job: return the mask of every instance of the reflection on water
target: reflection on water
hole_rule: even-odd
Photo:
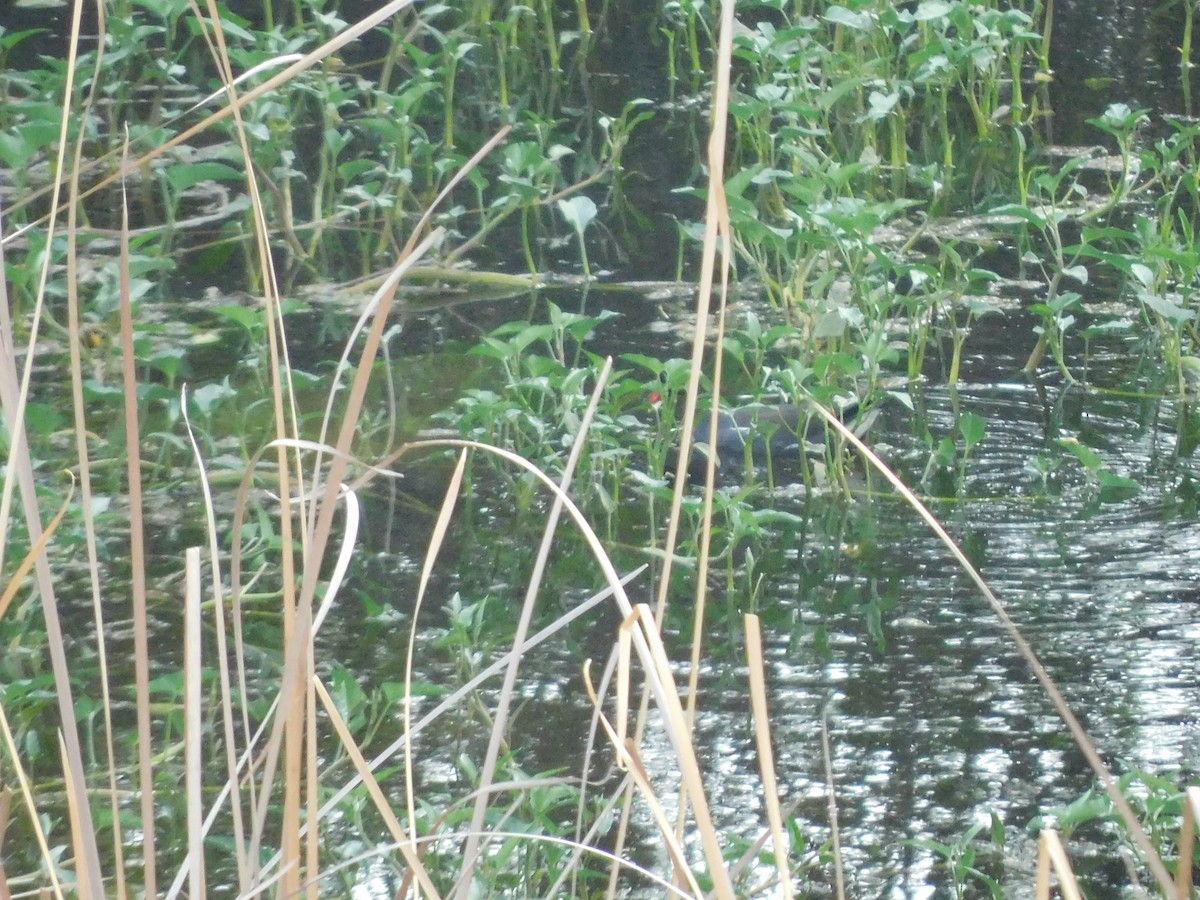
[[[935,512],[973,557],[1111,765],[1143,767],[1180,780],[1200,769],[1200,734],[1193,711],[1200,693],[1200,594],[1196,582],[1200,537],[1184,479],[1195,477],[1193,460],[1175,458],[1174,402],[1091,393],[1055,377],[1037,386],[1019,375],[1034,341],[1031,318],[1017,310],[981,321],[969,341],[956,395],[934,378],[919,388],[917,421],[890,415],[871,437],[912,484],[919,479],[926,461],[925,428],[937,439],[954,433],[957,411],[973,411],[987,421],[987,439],[972,453],[962,500],[933,502]],[[950,897],[951,883],[940,856],[918,843],[925,838],[951,843],[996,812],[1007,827],[1003,875],[1008,896],[1031,896],[1034,843],[1023,829],[1035,816],[1081,795],[1093,778],[1048,700],[983,601],[912,512],[892,497],[857,507],[853,517],[870,520],[872,558],[838,567],[837,591],[882,592],[895,606],[883,613],[884,649],[870,636],[861,615],[841,615],[822,636],[831,585],[811,573],[830,548],[815,540],[782,555],[794,569],[771,571],[758,600],[762,613],[779,626],[768,632],[769,685],[781,799],[791,805],[810,848],[829,837],[820,722],[828,715],[841,833],[851,896]],[[1083,123],[1114,100],[1166,108],[1178,101],[1173,31],[1163,38],[1162,20],[1145,15],[1151,3],[1058,3],[1055,22],[1055,141],[1094,144],[1098,134]],[[726,834],[753,839],[763,828],[757,758],[746,710],[743,667],[729,654],[703,670],[697,735],[718,825]],[[555,652],[527,660],[536,758],[525,761],[529,771],[576,764],[588,709],[578,686],[579,653]],[[640,295],[605,294],[602,298],[554,298],[565,309],[602,305],[623,315],[596,335],[596,352],[684,355],[676,335],[661,327],[665,307]],[[1133,498],[1106,504],[1058,438],[1076,438],[1099,452],[1110,471],[1138,480],[1142,490]],[[1088,381],[1113,386],[1136,382],[1137,348],[1117,345],[1091,353]],[[663,784],[675,784],[675,765],[659,733],[651,730],[644,758]],[[1076,860],[1091,853],[1114,883],[1125,877],[1112,848],[1076,841],[1068,848]],[[398,649],[375,649],[372,664],[381,673],[402,664]],[[771,502],[805,515],[802,496],[784,491]],[[610,622],[595,627],[593,653],[603,654]],[[459,584],[457,575],[445,575],[444,595],[427,603],[437,608]],[[830,868],[821,865],[813,877],[828,888]],[[654,855],[659,845],[653,839],[639,852]],[[1047,460],[1040,473],[1031,463],[1039,453]]]
[[[1034,845],[1024,829],[1034,816],[1074,799],[1092,783],[1091,775],[1044,694],[983,601],[912,512],[892,496],[855,500],[850,518],[870,534],[873,550],[863,561],[839,560],[836,578],[814,573],[830,548],[815,537],[777,554],[784,563],[769,572],[757,602],[768,629],[769,686],[781,797],[785,807],[798,801],[795,815],[810,846],[819,847],[829,835],[820,735],[823,712],[828,714],[842,841],[852,892],[861,896],[943,896],[951,883],[937,854],[911,842],[929,838],[949,843],[996,812],[1008,828],[1003,876],[1016,896],[1031,892]],[[934,379],[919,388],[923,420],[890,413],[871,436],[911,484],[919,480],[927,455],[921,433],[952,434],[956,409],[984,416],[988,437],[973,451],[961,500],[931,501],[936,513],[973,557],[1110,763],[1151,769],[1171,777],[1196,771],[1200,735],[1191,712],[1200,693],[1200,618],[1195,581],[1200,545],[1193,514],[1174,495],[1195,463],[1173,458],[1172,402],[1108,396],[1056,381],[1035,387],[1017,374],[1032,341],[1028,318],[1017,313],[987,318],[972,336],[957,397]],[[728,649],[703,671],[697,737],[720,829],[752,840],[763,828],[757,758],[747,716],[743,666]],[[526,662],[526,695],[536,711],[525,725],[537,756],[524,761],[528,771],[577,766],[588,710],[578,683],[580,651],[532,655]],[[1057,438],[1081,437],[1101,454],[1107,467],[1142,484],[1134,498],[1107,504]],[[868,631],[861,614],[835,614],[826,636],[819,632],[833,591],[885,596],[882,650]],[[596,351],[627,350],[633,319],[654,315],[639,298],[606,295],[602,302],[626,313],[595,336]],[[668,749],[650,734],[647,763],[669,785],[676,776]],[[1093,357],[1095,372],[1126,359],[1130,348],[1116,345]],[[1093,853],[1120,878],[1113,848],[1076,844],[1073,854]],[[597,624],[587,654],[603,656],[615,622]],[[803,493],[782,491],[771,502],[804,516]],[[374,667],[400,666],[400,650],[375,650]],[[1046,479],[1028,464],[1040,452],[1053,463]],[[438,609],[461,577],[445,573],[445,594],[426,603]],[[721,609],[724,576],[713,578],[714,609]],[[676,628],[687,635],[687,610],[676,604]],[[504,592],[521,588],[506,568]],[[642,352],[678,353],[673,343]],[[822,884],[830,875],[824,865],[812,876]]]

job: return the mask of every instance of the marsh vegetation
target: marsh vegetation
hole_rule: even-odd
[[[1194,778],[1196,448],[1198,124],[1191,105],[1192,3],[1160,5],[1136,34],[1102,8],[1058,2],[672,2],[243,3],[107,0],[103,14],[79,4],[0,15],[1,395],[4,417],[0,621],[0,885],[96,895],[520,896],[841,894],[997,897],[1029,888],[1040,829],[1059,831],[1092,891],[1176,874],[1184,789]],[[808,446],[785,458],[724,459],[709,472],[686,464],[710,411],[796,404]],[[1108,777],[1075,716],[1121,770]],[[872,460],[851,432],[872,417]],[[808,427],[841,408],[851,429]],[[1107,68],[1079,46],[1111,48]],[[786,420],[749,415],[752,431]]]

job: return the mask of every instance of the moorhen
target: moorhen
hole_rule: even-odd
[[[743,468],[747,441],[754,463],[764,465],[781,460],[799,460],[807,445],[825,446],[827,426],[820,416],[794,404],[770,404],[756,403],[729,411],[723,409],[719,414],[715,446],[718,476],[738,472]],[[689,482],[703,485],[706,475],[710,433],[709,413],[699,414],[693,437],[693,449],[688,468]],[[862,422],[854,423],[858,408],[857,400],[841,406],[840,417],[852,424],[852,431],[861,436],[873,422],[874,415],[869,413]]]

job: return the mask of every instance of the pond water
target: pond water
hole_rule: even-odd
[[[788,531],[760,554],[765,575],[755,601],[767,624],[768,681],[781,797],[811,847],[830,836],[820,723],[827,718],[843,851],[851,895],[896,898],[954,896],[955,886],[940,855],[921,841],[953,842],[995,814],[1007,827],[1005,852],[980,850],[983,868],[1004,882],[1006,896],[1032,896],[1036,833],[1025,826],[1086,792],[1094,779],[1056,712],[992,612],[937,541],[901,501],[885,493],[851,501],[844,532],[800,538]],[[1054,678],[1110,766],[1145,769],[1183,782],[1200,770],[1200,732],[1193,709],[1200,694],[1200,598],[1194,461],[1177,452],[1178,401],[1154,398],[1154,373],[1138,371],[1141,349],[1117,338],[1088,347],[1088,390],[1069,382],[1050,366],[1036,382],[1020,373],[1034,341],[1028,295],[1013,289],[1004,315],[986,317],[972,331],[957,390],[948,389],[934,361],[925,381],[911,387],[917,413],[891,409],[870,439],[912,485],[919,481],[929,458],[923,435],[952,436],[962,410],[984,417],[988,436],[973,452],[958,496],[928,502],[969,553]],[[1143,4],[1057,4],[1054,140],[1073,144],[1097,140],[1086,122],[1115,98],[1169,109],[1177,101],[1168,34]],[[763,829],[757,757],[747,715],[744,664],[728,651],[704,664],[696,739],[721,832],[751,840]],[[577,770],[589,718],[578,674],[583,655],[603,656],[616,626],[611,611],[574,636],[527,661],[521,695],[526,708],[516,723],[527,771]],[[471,529],[459,531],[428,607],[440,607],[482,572],[492,602],[518,602],[524,570],[514,573],[503,498],[478,504]],[[683,356],[687,345],[664,321],[663,303],[642,292],[558,292],[552,298],[562,308],[620,313],[588,342],[593,352]],[[363,582],[366,592],[388,589],[403,617],[432,519],[377,502],[379,524]],[[462,375],[460,350],[500,320],[537,316],[525,299],[462,313],[435,314],[411,324],[456,348],[449,361],[423,356],[421,365],[447,372],[424,379],[444,386]],[[1128,879],[1108,830],[1085,830],[1068,847],[1077,866],[1113,895]],[[401,643],[371,647],[332,640],[339,658],[381,680],[398,677],[403,663]],[[1135,496],[1108,497],[1058,441],[1074,438],[1100,452],[1106,468],[1141,485]],[[653,774],[674,785],[674,760],[664,739],[652,728],[644,753]],[[812,523],[814,511],[803,492],[786,485],[762,502]],[[422,765],[427,786],[448,788],[458,777],[433,740]],[[882,645],[860,612],[831,612],[832,597],[865,597],[882,619]],[[690,633],[687,587],[677,592],[669,625],[676,636]],[[417,471],[407,488],[435,506],[442,478]],[[812,896],[833,891],[829,865],[817,865],[805,887]],[[726,603],[727,571],[719,567],[710,589],[715,610]],[[1104,286],[1089,288],[1088,306],[1108,309],[1118,299]],[[648,824],[636,852],[652,860],[660,851]],[[863,541],[870,547],[865,559],[845,560],[836,550]],[[613,543],[627,550],[645,537],[618,531]],[[737,587],[749,580],[744,559],[730,571]],[[1071,344],[1068,364],[1083,367],[1083,346]],[[1146,388],[1140,397],[1105,388]],[[734,325],[754,301],[733,308]],[[673,258],[673,245],[647,257]],[[955,487],[953,474],[932,488]],[[648,600],[650,581],[634,591]]]
[[[719,829],[730,838],[755,839],[763,827],[757,757],[746,709],[745,674],[733,635],[749,582],[761,575],[753,602],[767,625],[768,686],[781,797],[811,848],[830,835],[820,724],[827,719],[843,852],[852,896],[951,897],[955,888],[940,856],[920,841],[953,842],[994,813],[1006,824],[1007,849],[986,862],[1011,896],[1032,895],[1034,844],[1024,825],[1085,792],[1093,778],[1058,717],[987,605],[911,510],[888,492],[814,502],[793,484],[755,500],[804,524],[770,530],[757,548],[753,574],[743,548],[716,567],[711,586],[710,654],[701,673],[696,741]],[[1189,780],[1200,770],[1200,729],[1193,711],[1200,692],[1200,593],[1195,460],[1178,452],[1179,401],[1157,399],[1154,373],[1139,370],[1142,347],[1114,336],[1088,347],[1088,390],[1045,365],[1041,382],[1020,375],[1034,339],[1027,295],[1012,288],[1002,298],[1006,312],[981,319],[969,337],[959,386],[947,388],[937,358],[909,389],[916,412],[891,406],[869,439],[913,486],[927,470],[925,435],[953,436],[963,410],[985,419],[987,438],[973,450],[959,488],[953,471],[926,481],[932,508],[969,553],[1042,659],[1109,763]],[[536,296],[446,308],[412,317],[393,346],[392,375],[407,394],[407,420],[424,425],[480,379],[480,363],[463,352],[503,321],[544,318],[548,298],[564,309],[619,314],[598,328],[586,348],[600,354],[687,355],[679,323],[688,302],[665,288],[615,291],[556,289]],[[1056,3],[1052,141],[1067,144],[1097,142],[1087,121],[1115,99],[1174,112],[1178,102],[1175,20],[1148,15],[1154,3]],[[440,462],[402,464],[407,476],[399,496],[378,488],[368,498],[368,534],[349,591],[392,605],[393,621],[344,605],[323,632],[323,659],[338,659],[365,685],[399,681],[421,559],[447,474]],[[425,607],[434,626],[448,628],[451,598],[515,607],[523,590],[536,531],[516,530],[517,506],[498,481],[479,476],[450,537]],[[590,723],[579,671],[584,656],[605,657],[618,622],[606,609],[526,660],[515,733],[526,771],[577,770]],[[631,277],[663,277],[676,267],[674,216],[688,200],[667,192],[688,180],[681,172],[663,172],[664,134],[647,127],[630,142],[629,163],[643,168],[664,195],[641,198],[663,220],[663,245],[638,247]],[[447,748],[478,747],[478,729],[458,720],[418,743],[423,788],[460,796],[464,778]],[[1126,876],[1107,832],[1096,828],[1069,845],[1074,860],[1115,892]],[[500,648],[477,645],[460,653],[426,637],[419,669],[426,681],[450,682]],[[1135,496],[1106,497],[1060,441],[1071,437],[1099,452],[1107,469],[1141,485]],[[604,536],[624,570],[655,559],[645,551],[649,527],[616,512]],[[596,588],[595,574],[573,557],[550,577],[564,609]],[[676,651],[690,632],[689,575],[684,569],[667,626]],[[644,751],[652,775],[671,786],[678,776],[666,743],[652,727]],[[333,346],[294,330],[299,368],[336,356]],[[651,826],[639,821],[635,853],[665,869]],[[805,884],[812,896],[832,892],[830,866],[820,863]],[[773,313],[744,296],[730,310],[734,327],[753,309],[767,322]],[[1087,306],[1112,309],[1118,299],[1104,287],[1088,287]],[[636,47],[614,67],[622,79],[645,67]],[[631,589],[635,601],[652,598],[655,568]],[[1068,345],[1068,363],[1082,373],[1083,346]],[[630,92],[663,100],[648,85]]]
[[[800,801],[795,814],[809,845],[821,845],[829,833],[821,739],[821,717],[827,714],[847,874],[855,895],[898,897],[942,896],[952,887],[938,854],[906,842],[933,839],[950,843],[994,812],[1008,825],[1003,877],[1012,896],[1031,894],[1035,845],[1023,828],[1036,816],[1077,798],[1093,778],[1048,700],[987,605],[912,511],[887,491],[849,502],[844,530],[821,536],[821,509],[793,485],[783,485],[760,502],[811,522],[806,537],[782,530],[760,547],[758,609],[767,625],[768,679],[782,803]],[[988,435],[972,454],[959,496],[928,502],[971,556],[1033,646],[1109,763],[1189,778],[1200,764],[1200,732],[1192,710],[1200,691],[1200,621],[1194,461],[1176,456],[1176,402],[1104,392],[1105,374],[1127,386],[1138,347],[1119,339],[1089,348],[1091,390],[1071,384],[1053,371],[1038,383],[1019,374],[1034,340],[1031,317],[1015,308],[981,320],[968,341],[960,385],[952,392],[937,373],[911,388],[917,412],[891,407],[869,438],[912,485],[919,481],[930,454],[921,436],[953,434],[956,409],[984,417]],[[747,715],[744,664],[726,648],[703,668],[696,741],[722,831],[752,840],[762,828],[757,760]],[[527,658],[521,695],[528,706],[517,722],[526,770],[578,769],[589,710],[578,676],[584,654],[602,658],[616,628],[611,612],[591,620],[590,630]],[[426,608],[443,607],[453,591],[486,590],[496,603],[518,604],[533,537],[512,533],[502,503],[478,503],[471,527],[460,529]],[[662,322],[661,308],[640,293],[558,294],[557,304],[587,311],[618,310],[588,343],[596,351],[680,355],[684,345]],[[390,518],[386,551],[376,536],[367,591],[386,587],[406,622],[431,519],[403,512]],[[1111,471],[1138,481],[1139,493],[1109,502],[1058,439],[1077,438],[1098,451]],[[365,650],[358,639],[333,651],[372,679],[397,679],[403,664],[402,640]],[[1101,869],[1100,882],[1121,883],[1125,873],[1112,844],[1094,830],[1069,847],[1081,869]],[[880,646],[860,611],[829,612],[836,597],[878,598],[884,643]],[[675,765],[665,741],[653,729],[645,751],[652,770],[671,784]],[[423,767],[431,789],[455,780],[434,739]],[[671,631],[690,634],[688,587],[675,592]],[[444,479],[417,466],[410,487],[435,501]],[[727,615],[726,577],[720,564],[711,584],[714,622]],[[837,553],[839,543],[869,546],[862,558],[849,560]],[[590,574],[562,576],[567,589],[587,592]],[[733,570],[732,583],[741,592],[747,579],[744,559]],[[1053,463],[1046,478],[1030,463],[1039,452]],[[612,545],[627,548],[645,537],[619,533]],[[466,342],[473,329],[438,318]],[[828,882],[829,869],[817,868],[814,891]],[[723,646],[722,625],[713,625],[709,642]],[[740,302],[730,311],[735,323],[752,302]],[[634,596],[649,598],[649,582],[643,581]],[[1082,346],[1069,346],[1070,359],[1082,359]],[[491,309],[470,320],[491,320]]]

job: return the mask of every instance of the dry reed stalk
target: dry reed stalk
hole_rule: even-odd
[[[428,896],[437,899],[439,895],[417,853],[415,831],[411,838],[392,810],[389,801],[374,777],[365,759],[337,710],[336,705],[318,677],[314,676],[313,681],[315,692],[319,698],[355,768],[396,843],[396,847],[404,857],[409,869]]]
[[[1050,875],[1052,871],[1057,876],[1059,890],[1065,900],[1082,900],[1082,895],[1079,889],[1071,866],[1057,833],[1050,830],[1044,830],[1040,833],[1036,876],[1035,895],[1038,900],[1049,900],[1051,889]]]
[[[6,473],[0,498],[0,569],[4,559],[14,488],[19,484],[29,540],[36,546],[43,534],[25,428],[24,419],[52,257],[47,251],[40,268],[30,332],[21,378],[16,377],[16,363],[6,285],[0,277],[0,396],[10,437]],[[76,847],[76,863],[84,889],[99,897],[103,891],[103,880],[87,789],[64,638],[48,559],[44,551],[37,556],[34,567],[45,623],[66,762],[72,794],[69,806],[81,820],[73,825],[81,836],[82,845]],[[72,198],[78,198],[78,171],[66,166],[66,150],[69,145],[70,105],[74,89],[83,0],[77,0],[74,6],[67,55],[61,119],[54,171],[69,174]],[[45,247],[52,247],[62,186],[61,178],[54,183],[53,210],[48,222]],[[70,204],[72,217],[77,207],[77,199]],[[73,254],[68,256],[68,263],[73,263]]]
[[[570,862],[547,889],[546,896],[558,896],[567,879],[571,878],[570,896],[577,896],[578,864],[582,856],[583,849],[594,843],[598,837],[601,828],[612,814],[625,790],[629,775],[625,776],[607,798],[605,804],[594,817],[586,834],[581,831],[587,805],[589,783],[587,774],[590,770],[600,728],[602,707],[594,706],[580,766],[579,793],[576,810],[575,831],[575,841],[578,846]],[[605,665],[596,693],[602,700],[608,696],[608,691],[617,665],[618,655],[614,647]]]
[[[758,862],[762,852],[773,837],[769,827],[763,829],[758,838],[751,842],[735,863],[729,867],[731,879],[738,879],[754,865]],[[801,797],[794,800],[785,808],[781,808],[781,817],[785,821],[795,816],[805,798]],[[754,888],[747,890],[747,896],[756,896],[760,891]]]
[[[3,786],[0,790],[0,900],[11,900],[12,896],[8,883],[8,874],[3,863],[4,855],[3,849],[9,820],[12,793],[10,788]]]
[[[206,529],[209,545],[210,587],[213,600],[215,637],[226,767],[226,784],[232,794],[231,811],[236,864],[240,891],[246,891],[251,883],[246,855],[246,839],[242,807],[241,784],[238,775],[238,746],[234,723],[233,696],[229,666],[225,600],[221,574],[221,557],[213,497],[207,468],[188,414],[188,396],[185,388],[181,393],[181,410],[184,426],[193,454],[205,509]],[[241,711],[244,734],[250,734],[248,704],[243,673]],[[239,642],[239,671],[244,673],[245,669],[241,655]],[[253,784],[249,791],[253,805]]]
[[[793,895],[788,859],[788,843],[785,835],[779,801],[767,702],[761,624],[758,616],[749,614],[744,617],[749,688],[765,809],[772,838],[772,845],[782,898],[789,900]]]
[[[300,690],[311,690],[310,681],[299,684],[298,680],[311,665],[312,607],[322,559],[329,539],[338,491],[350,457],[349,452],[364,400],[367,384],[390,306],[400,278],[442,235],[438,229],[399,264],[379,290],[377,319],[368,334],[354,383],[347,397],[347,406],[329,472],[317,506],[316,524],[306,545],[300,590],[296,604],[296,625],[285,643],[284,668],[278,705],[284,716],[276,716],[267,746],[260,790],[264,797],[269,795],[274,779],[287,721],[297,722],[295,716],[287,714],[301,698]],[[255,861],[261,844],[267,808],[264,802],[256,812],[251,833],[249,858]],[[234,533],[239,535],[253,469],[248,467],[239,489],[235,510]],[[236,599],[240,589],[240,546],[235,542],[231,560],[231,595]],[[298,857],[284,860],[284,868],[298,870],[285,878],[285,885],[296,879],[296,890],[299,886]],[[278,438],[269,445],[282,455],[291,442]],[[288,768],[285,760],[284,777],[289,780],[298,779],[299,773]],[[290,847],[298,854],[299,825]],[[289,520],[285,507],[281,519]],[[285,548],[291,546],[281,533]],[[286,551],[283,555],[285,563],[290,557]]]
[[[416,653],[417,623],[433,568],[448,529],[461,488],[468,452],[464,450],[458,455],[458,460],[447,487],[441,508],[428,543],[422,567],[413,611],[405,664],[403,734],[408,738],[412,732],[412,691],[413,669]],[[410,827],[414,841],[418,837],[414,779],[415,771],[411,738],[404,745],[406,802]]]
[[[79,179],[84,166],[83,154],[86,132],[81,128],[73,144],[68,186],[66,240],[67,329],[76,458],[79,469],[80,497],[87,551],[88,574],[100,676],[101,705],[105,728],[104,741],[108,781],[108,798],[112,821],[113,861],[117,897],[123,900],[127,895],[123,844],[113,734],[105,620],[88,447],[89,431],[83,392],[82,345],[78,276]],[[103,10],[98,10],[98,47],[90,85],[77,116],[83,121],[88,118],[101,83],[100,73],[103,64],[106,22]],[[129,291],[127,210],[123,201],[120,267],[120,290],[124,303]],[[70,92],[64,92],[64,118],[70,106]],[[125,358],[122,368],[132,368],[132,358]],[[96,835],[89,833],[86,839],[94,843]],[[131,539],[131,546],[138,541],[139,536]]]
[[[720,236],[726,236],[720,262],[723,297],[728,296],[729,248],[728,212],[724,197],[724,178],[735,0],[722,0],[715,67],[712,124],[707,151],[708,177],[705,223],[693,340],[672,500],[664,542],[663,563],[655,608],[655,619],[661,628],[668,602],[675,547],[677,543],[702,369]],[[705,604],[714,475],[714,454],[709,454],[695,600],[692,663],[689,685],[687,722],[694,722],[700,637]],[[620,854],[627,838],[633,787],[631,783],[627,789],[615,839],[616,855]],[[649,703],[648,693],[642,692],[634,740],[640,740]],[[720,386],[720,357],[718,353],[713,383],[715,416],[718,405]],[[686,813],[686,803],[681,786],[676,832],[681,834]],[[608,895],[615,895],[617,870],[610,871]],[[725,309],[722,303],[720,318],[722,335]]]
[[[829,738],[828,719],[828,707],[822,712],[821,725],[821,742],[823,763],[826,779],[827,801],[831,834],[832,852],[835,880],[835,893],[838,900],[846,900],[844,864],[841,848],[840,832],[835,781],[834,777],[832,752]]]
[[[30,820],[31,826],[38,844],[43,864],[48,874],[55,897],[59,900],[63,900],[63,891],[57,876],[57,868],[54,857],[49,848],[28,777],[20,758],[3,705],[0,703],[0,729],[16,775]]]
[[[58,729],[57,735],[63,774],[71,843],[77,861],[83,856],[88,839],[95,845],[95,835],[85,836],[81,828],[81,812],[77,807],[79,787],[73,783],[73,768],[68,758],[68,752],[62,730]],[[73,887],[79,897],[99,897],[103,895],[103,885],[89,882],[89,875],[86,867],[76,866],[76,883]]]
[[[1178,857],[1174,896],[1179,900],[1185,900],[1190,897],[1193,878],[1193,855],[1196,836],[1196,823],[1200,815],[1200,787],[1192,785],[1186,789],[1183,799],[1183,817],[1178,845]]]
[[[511,654],[507,654],[454,694],[448,697],[412,728],[407,736],[388,748],[366,767],[367,772],[388,760],[408,742],[407,738],[421,731],[429,722],[434,720],[447,709],[454,707],[457,702],[471,690],[475,689],[483,682],[501,670],[507,664]],[[606,599],[611,592],[601,592],[563,616],[558,621],[531,638],[518,649],[518,653],[525,653],[542,642],[576,618],[587,612],[601,601]],[[360,783],[360,778],[356,778],[346,786],[325,804],[319,814],[311,822],[319,821],[320,815],[329,810],[345,796],[347,792]],[[245,510],[245,489],[248,484],[248,478],[255,468],[259,456],[271,448],[264,448],[252,459],[239,494],[239,501],[236,505],[236,509]],[[229,788],[228,783],[222,791],[209,815],[209,820],[205,822],[205,829],[210,827],[217,810],[217,806],[223,803],[223,799],[228,796]],[[289,449],[310,450],[316,450],[316,446],[311,442],[288,442]],[[313,623],[323,619],[329,607],[330,595],[326,595],[326,600]],[[387,474],[377,467],[365,467],[371,470],[370,474],[363,477],[354,483],[358,485],[365,481],[370,475]],[[262,890],[269,884],[275,884],[279,877],[277,873],[276,877],[266,878],[258,883],[258,889]],[[187,866],[185,865],[176,878],[176,883],[171,895],[176,893],[181,883],[181,878],[185,877]],[[627,582],[643,570],[637,570],[631,575],[624,577],[622,583]],[[268,865],[268,870],[273,869],[278,859]],[[324,449],[332,455],[338,455],[336,450]],[[401,449],[396,455],[402,454],[407,449]],[[312,888],[311,880],[307,886]],[[306,833],[311,829],[305,828]],[[505,784],[505,788],[512,787]],[[251,746],[255,743],[252,739]]]
[[[129,504],[130,592],[135,634],[135,701],[138,735],[138,767],[142,819],[150,818],[147,851],[153,855],[156,845],[153,812],[154,801],[150,763],[149,674],[144,522],[136,367],[133,336],[130,259],[129,215],[126,181],[121,181],[121,233],[119,241],[119,305],[122,387],[124,412],[127,491]],[[95,600],[100,669],[103,693],[107,751],[109,757],[110,801],[113,817],[115,864],[119,899],[128,895],[124,867],[124,852],[116,787],[111,709],[105,634],[98,595]],[[156,888],[156,864],[152,861],[147,891]],[[82,412],[82,392],[74,391],[76,409]],[[81,475],[87,460],[86,445],[81,444]],[[97,587],[98,566],[92,566],[93,582]],[[122,147],[128,151],[128,132]],[[89,536],[89,560],[92,553],[92,541]]]
[[[307,669],[307,648],[312,636],[312,599],[316,591],[320,565],[329,537],[338,489],[349,460],[349,445],[352,441],[366,392],[366,385],[399,279],[442,234],[438,229],[417,247],[413,255],[403,260],[379,290],[378,316],[368,336],[354,384],[347,399],[347,408],[328,476],[319,501],[316,525],[305,548],[305,559],[293,633],[284,646],[284,671],[280,696],[280,708],[287,711],[298,699],[300,691],[311,689],[295,680]],[[283,739],[283,726],[288,716],[277,716],[266,751],[262,784],[263,797],[269,795]],[[234,511],[234,534],[240,534],[254,467],[248,467],[240,485]],[[251,860],[256,859],[265,824],[266,804],[260,804],[251,832]],[[238,603],[241,569],[240,546],[235,542],[230,564],[231,594]],[[267,447],[283,454],[293,443],[286,439],[277,438]],[[290,521],[285,508],[280,520]],[[291,546],[280,532],[284,547]],[[284,564],[289,558],[289,553],[283,552]]]
[[[71,487],[65,500],[58,512],[47,526],[42,534],[30,549],[17,567],[0,596],[0,619],[3,619],[13,599],[19,591],[25,578],[34,566],[68,511],[74,495],[74,479],[72,479]]]
[[[693,809],[695,823],[713,884],[714,895],[721,900],[735,896],[721,849],[719,839],[711,818],[699,765],[685,713],[676,688],[669,661],[657,626],[648,606],[640,604],[624,620],[618,634],[618,718],[615,731],[610,732],[614,747],[631,759],[637,760],[636,741],[626,738],[627,720],[619,715],[627,707],[627,700],[622,702],[619,696],[628,694],[631,671],[631,647],[636,647],[643,667],[648,692],[654,695],[666,734],[675,752],[681,775],[681,784]],[[678,859],[674,859],[677,876],[692,880],[690,869]],[[677,835],[672,832],[671,840],[681,843]],[[594,705],[598,702],[589,686]]]
[[[215,0],[206,0],[214,55],[228,98],[247,175],[246,182],[255,225],[254,230],[263,294],[275,434],[277,438],[299,436],[298,420],[278,288],[268,240],[269,228],[256,179],[252,175],[254,167],[231,64]],[[285,722],[283,750],[284,760],[282,827],[281,839],[288,873],[280,886],[284,895],[298,894],[301,878],[299,824],[303,783],[302,770],[305,698],[299,694],[281,707]],[[281,510],[280,519],[281,567],[284,646],[299,654],[306,686],[312,674],[311,653],[307,653],[308,633],[297,621],[297,604],[305,606],[304,598],[297,599],[292,550],[292,475],[285,449],[279,448],[277,458]],[[261,837],[257,826],[251,837],[250,866],[256,866],[255,842]],[[295,461],[295,479],[303,481],[299,457]],[[299,510],[302,521],[307,520],[307,505],[301,501]],[[203,30],[206,22],[196,9],[198,22]],[[307,623],[311,608],[301,613]],[[310,755],[316,753],[316,747],[308,747]],[[301,529],[302,543],[308,530]],[[306,567],[310,559],[305,552]]]
[[[601,702],[592,684],[589,670],[585,663],[584,674],[585,686],[602,725],[616,754],[618,764],[630,774],[632,783],[639,789],[658,827],[673,866],[676,884],[684,882],[694,898],[700,898],[702,894],[664,809],[659,801],[651,780],[641,761],[636,744],[624,734],[626,725],[618,717],[616,729],[603,714]],[[618,856],[614,855],[613,864],[619,871]],[[630,622],[633,617],[625,621]]]
[[[184,641],[184,743],[186,814],[190,868],[190,889],[192,897],[206,897],[203,821],[203,725],[202,716],[203,670],[201,622],[202,585],[200,550],[192,546],[185,552]]]

